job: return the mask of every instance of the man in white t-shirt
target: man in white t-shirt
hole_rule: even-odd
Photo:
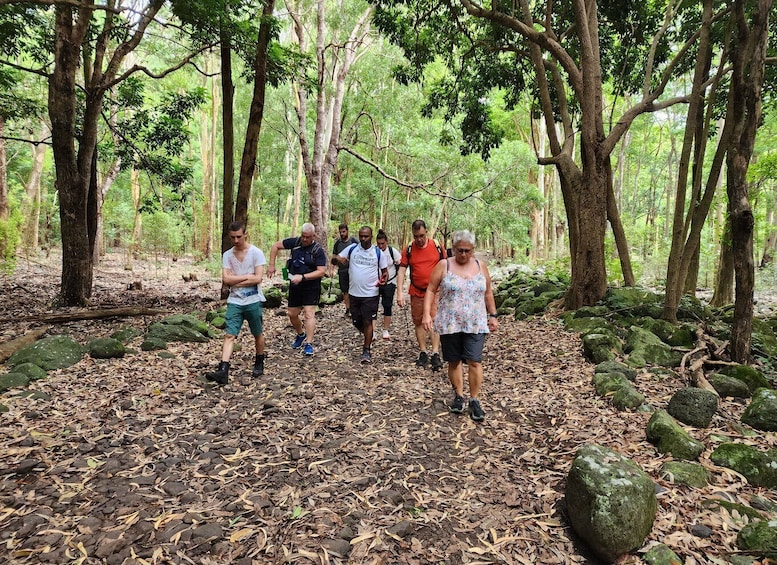
[[[263,252],[246,241],[245,223],[235,221],[228,227],[229,236],[234,245],[222,255],[222,282],[231,289],[227,300],[226,323],[226,334],[222,350],[221,362],[216,370],[206,374],[206,378],[219,384],[227,384],[231,356],[236,338],[240,331],[244,321],[248,321],[251,332],[255,339],[256,355],[251,377],[256,378],[263,375],[266,356],[264,352],[265,342],[263,332],[263,314],[262,303],[265,299],[260,286],[263,276],[266,260]]]
[[[377,317],[379,298],[379,286],[385,283],[388,278],[388,268],[389,257],[372,244],[372,229],[368,226],[362,226],[358,233],[359,243],[350,245],[332,258],[332,262],[341,265],[348,263],[349,269],[349,295],[351,316],[353,324],[364,336],[361,363],[366,364],[371,362],[371,356],[370,347],[373,340],[374,322]]]

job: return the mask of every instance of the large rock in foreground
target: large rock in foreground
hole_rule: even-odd
[[[650,477],[633,462],[616,452],[598,445],[586,445],[578,451],[567,478],[566,491],[567,510],[572,527],[599,557],[610,562],[642,546],[652,527],[657,507],[654,484]]]
[[[47,371],[69,367],[80,361],[84,354],[84,348],[69,336],[61,335],[56,335],[43,338],[29,346],[20,349],[9,358],[8,363],[12,367],[25,363],[31,363]]]

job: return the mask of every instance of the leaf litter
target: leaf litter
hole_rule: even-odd
[[[222,342],[168,345],[172,359],[139,350],[140,337],[128,344],[133,351],[122,359],[96,360],[87,357],[28,386],[51,400],[22,396],[13,389],[0,396],[10,412],[0,415],[0,556],[4,563],[211,564],[293,563],[448,564],[598,563],[569,527],[564,507],[564,481],[578,447],[593,442],[618,450],[644,468],[658,485],[659,512],[642,552],[661,541],[688,563],[720,563],[736,550],[736,534],[751,518],[714,501],[748,504],[754,495],[775,503],[773,492],[749,486],[741,476],[710,463],[709,456],[720,436],[774,448],[773,434],[745,437],[737,423],[745,405],[724,399],[711,427],[691,432],[708,446],[699,460],[712,474],[709,487],[696,489],[672,484],[661,476],[660,467],[668,459],[644,439],[649,412],[618,412],[590,386],[593,369],[582,357],[579,338],[550,317],[522,321],[500,318],[500,330],[486,340],[482,401],[488,417],[482,425],[447,411],[452,392],[445,373],[415,368],[416,349],[408,312],[395,311],[391,341],[375,340],[372,366],[359,365],[361,338],[336,305],[320,312],[313,359],[289,348],[292,332],[283,309],[265,311],[268,360],[264,376],[243,387],[239,377],[251,371],[254,350],[247,327],[240,334],[228,385],[214,388],[201,377],[217,363]],[[215,306],[219,284],[202,271],[196,283],[182,281],[179,271],[194,272],[198,268],[180,259],[177,265],[124,272],[118,259],[103,262],[96,276],[94,306],[104,307],[138,304],[181,312],[204,311]],[[14,279],[0,279],[5,317],[0,324],[0,336],[5,342],[35,327],[34,321],[14,322],[14,318],[50,312],[57,288],[56,266],[29,262]],[[143,331],[157,317],[59,323],[51,331],[70,334],[82,344],[132,324]],[[686,385],[675,372],[642,373],[635,384],[654,408],[665,407],[674,391]],[[143,276],[145,291],[126,292],[127,283]],[[706,539],[692,534],[692,525],[708,525],[712,534]],[[638,551],[618,563],[641,563]]]

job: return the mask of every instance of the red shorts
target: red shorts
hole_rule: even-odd
[[[411,315],[414,326],[418,327],[422,325],[423,313],[425,297],[421,297],[410,295]],[[431,311],[430,313],[433,320],[436,315],[438,298],[436,293],[431,306]]]

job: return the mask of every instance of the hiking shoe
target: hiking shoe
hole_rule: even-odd
[[[391,339],[391,335],[387,329],[384,329],[382,334],[382,338],[387,340]]]
[[[417,360],[415,364],[417,367],[426,368],[428,364],[429,361],[427,353],[425,351],[421,351]]]
[[[438,371],[442,369],[443,365],[439,354],[437,353],[433,353],[431,357],[431,367],[432,371]]]
[[[267,356],[266,354],[256,355],[254,366],[252,372],[252,377],[255,378],[262,376],[264,373],[264,362]]]
[[[205,377],[209,381],[215,382],[221,385],[226,385],[228,382],[228,375],[230,364],[229,362],[223,362],[223,361],[219,363],[218,368],[214,371],[206,373]]]
[[[361,356],[361,364],[370,364],[371,362],[371,355],[370,351],[363,351],[362,355]]]
[[[479,400],[475,399],[470,399],[469,404],[469,415],[471,419],[477,422],[481,422],[485,419],[486,415],[479,402]]]
[[[296,349],[300,348],[303,344],[306,338],[306,334],[304,332],[299,334],[298,334],[292,344],[292,349]]]
[[[304,355],[309,356],[313,356],[314,352],[314,349],[311,343],[307,343],[304,347]]]
[[[449,412],[456,414],[463,414],[464,410],[464,398],[456,393],[452,402],[449,407]]]

